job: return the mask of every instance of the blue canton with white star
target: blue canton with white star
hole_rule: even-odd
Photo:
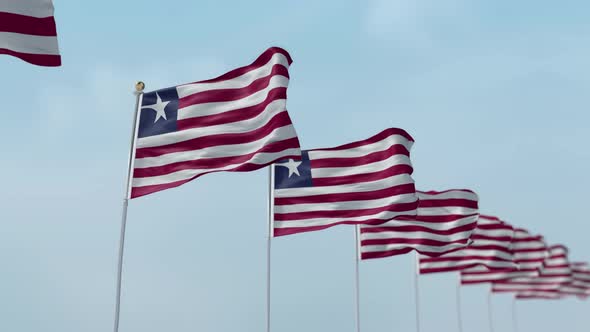
[[[301,157],[301,161],[297,161],[296,163],[300,163],[296,168],[296,169],[299,174],[293,172],[295,169],[290,170],[290,168],[286,166],[289,162],[294,163],[294,160],[281,160],[274,165],[275,183],[275,189],[297,188],[308,187],[312,187],[313,185],[311,170],[311,165],[307,151],[302,151]]]
[[[177,131],[178,107],[178,94],[175,86],[173,87],[146,93],[143,96],[139,119],[138,138],[153,136]]]

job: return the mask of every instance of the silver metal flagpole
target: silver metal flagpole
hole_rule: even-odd
[[[415,300],[415,307],[416,327],[416,332],[420,332],[420,312],[419,291],[419,254],[416,250],[415,255],[415,265],[414,263],[415,269],[414,278]]]
[[[517,304],[516,298],[517,297],[513,296],[512,303],[512,314],[513,326],[513,330],[514,332],[518,332],[518,326],[517,315],[516,302]]]
[[[271,326],[271,247],[272,239],[274,235],[274,196],[274,165],[269,165],[269,182],[268,205],[268,226],[267,249],[267,274],[266,301],[266,331],[270,332]]]
[[[360,250],[360,245],[359,241],[360,235],[360,229],[359,225],[355,225],[355,238],[354,236],[355,244],[355,315],[356,331],[359,332],[361,331],[360,312],[360,281],[359,272]]]
[[[458,327],[458,331],[461,332],[463,331],[462,317],[461,306],[461,275],[460,273],[458,274],[459,278],[456,288],[456,297],[457,311]]]
[[[131,181],[133,168],[136,143],[136,136],[138,124],[138,117],[145,84],[141,81],[136,83],[135,87],[136,103],[134,114],[133,129],[131,138],[126,187],[126,193],[123,202],[121,225],[118,258],[118,266],[116,286],[116,296],[114,322],[114,332],[118,332],[119,328],[120,307],[121,297],[122,273],[124,247],[125,235],[127,216],[128,202],[130,198],[131,188]]]
[[[494,332],[493,322],[492,309],[492,291],[488,292],[487,307],[488,305],[488,312],[489,328],[490,332]]]

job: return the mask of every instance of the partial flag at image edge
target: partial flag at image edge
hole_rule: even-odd
[[[56,25],[54,17],[54,8],[51,0],[29,0],[25,1],[0,1],[0,54],[11,56],[15,57],[34,65],[50,67],[61,66],[61,56],[59,51]]]

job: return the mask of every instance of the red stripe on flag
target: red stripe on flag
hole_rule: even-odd
[[[326,203],[350,201],[361,201],[391,197],[403,194],[410,194],[414,192],[414,183],[410,183],[379,190],[364,192],[353,192],[330,194],[315,195],[311,196],[275,198],[274,202],[276,206],[300,204],[313,203]]]
[[[323,218],[337,218],[341,219],[359,217],[376,214],[384,212],[402,212],[412,210],[417,208],[417,202],[412,202],[410,203],[397,203],[393,205],[388,205],[384,207],[367,209],[343,210],[335,210],[313,211],[306,212],[286,213],[283,214],[275,212],[275,221],[287,221],[296,220],[298,221],[306,219]]]
[[[358,224],[369,225],[378,225],[388,221],[382,219],[376,218],[373,219],[363,220],[356,220],[344,222],[337,222],[331,223],[327,225],[316,226],[294,227],[283,227],[279,228],[275,227],[273,235],[276,236],[282,236],[300,233],[321,230],[333,227],[339,225],[354,225]],[[398,217],[404,217],[409,218],[413,215],[401,215]]]
[[[453,199],[427,200],[420,199],[420,208],[433,208],[444,207],[448,208],[453,207],[463,207],[477,209],[478,207],[478,202],[473,200],[467,199],[463,199],[455,198]]]
[[[374,152],[360,157],[340,158],[324,158],[311,160],[312,168],[331,168],[361,166],[376,162],[385,160],[395,155],[399,155],[410,156],[410,152],[402,145],[396,144],[385,150]]]
[[[54,67],[61,66],[61,56],[59,55],[36,54],[32,54],[17,52],[7,49],[0,48],[0,54],[10,55],[18,58],[31,64],[42,66],[50,67]]]
[[[489,236],[481,234],[479,234],[473,233],[471,237],[472,240],[486,240],[495,241],[506,242],[510,242],[511,238],[510,236]]]
[[[361,255],[361,259],[365,260],[366,259],[372,259],[383,258],[393,256],[406,254],[414,250],[411,246],[406,248],[394,249],[384,251],[368,252],[362,252]]]
[[[235,101],[247,97],[268,87],[272,78],[276,76],[282,76],[289,78],[288,69],[284,66],[276,63],[272,68],[271,73],[267,76],[255,80],[249,85],[243,88],[229,89],[222,89],[210,90],[192,94],[183,98],[179,99],[178,108],[181,109],[193,105],[198,104],[218,102],[226,102]]]
[[[474,259],[471,257],[486,257],[493,260],[497,259],[500,260],[506,260],[498,256],[490,256],[468,255],[465,256],[446,256],[438,258],[428,258],[422,257],[420,260],[421,263],[436,263],[453,262],[457,262],[461,261],[465,259]],[[501,246],[495,245],[486,245],[482,246],[470,246],[466,248],[460,248],[456,251],[462,250],[485,251],[485,250],[501,252],[508,254],[512,253],[506,248]],[[454,250],[450,252],[455,252]]]
[[[7,32],[43,36],[57,36],[55,21],[53,16],[40,18],[12,13],[2,12],[0,10],[0,32]]]
[[[405,164],[393,166],[385,170],[369,173],[357,174],[344,176],[321,178],[315,178],[312,180],[315,187],[324,186],[332,186],[375,181],[387,178],[392,176],[406,174],[410,175],[413,171],[413,168],[410,166]],[[313,163],[312,166],[313,169]]]
[[[456,215],[436,215],[430,216],[418,215],[414,218],[412,220],[423,222],[434,223],[440,223],[442,224],[455,221],[476,215],[477,214],[463,215],[458,214]]]
[[[417,193],[421,194],[434,195],[442,194],[452,192],[463,192],[471,194],[475,194],[472,190],[464,189],[448,189],[450,190],[437,191],[433,190],[427,191],[423,191],[417,190]],[[427,199],[429,198],[424,198]]]
[[[360,230],[362,234],[370,233],[391,232],[425,232],[432,233],[438,235],[450,235],[462,232],[473,230],[474,226],[473,224],[466,224],[468,225],[459,226],[454,228],[442,230],[437,230],[430,228],[422,226],[414,225],[393,226],[389,226],[370,228],[364,228]],[[395,242],[401,239],[397,238],[383,238],[381,239],[368,239],[360,241],[363,244],[380,244],[397,243]],[[452,242],[440,242],[443,243],[454,243]],[[402,238],[403,239],[413,240],[414,239]],[[431,239],[425,238],[423,240],[429,240]],[[464,239],[466,243],[469,239]]]
[[[266,98],[262,103],[252,106],[238,109],[217,114],[205,116],[182,119],[177,121],[177,127],[179,131],[188,129],[199,128],[216,125],[237,122],[254,118],[263,113],[269,104],[277,100],[283,100],[287,98],[287,88],[283,87],[279,87],[270,90]],[[183,112],[183,109],[179,109],[178,112]]]
[[[243,144],[259,140],[265,138],[278,128],[291,125],[291,120],[287,112],[285,111],[277,114],[268,122],[263,126],[252,131],[234,134],[219,134],[200,137],[184,141],[166,145],[162,145],[154,147],[138,148],[136,152],[136,158],[155,157],[176,152],[193,151],[198,147],[199,149],[216,146],[227,145]]]
[[[289,53],[285,50],[281,48],[277,47],[271,47],[262,54],[250,65],[238,68],[224,74],[215,78],[206,80],[199,81],[189,84],[202,83],[211,83],[233,79],[243,75],[251,71],[259,68],[263,66],[270,61],[273,55],[280,53],[284,55],[288,60],[289,66],[293,61]]]
[[[423,267],[420,268],[420,273],[423,274],[436,273],[443,272],[458,271],[471,268],[482,265],[486,265],[492,262],[512,263],[510,261],[496,257],[490,256],[463,256],[461,260],[457,260],[460,262],[464,260],[476,260],[479,262],[473,263],[467,263],[450,266],[432,267],[427,268]],[[515,268],[492,268],[495,272],[510,271],[515,271]]]
[[[467,240],[464,239],[452,241],[440,241],[432,239],[424,238],[420,238],[414,239],[406,237],[401,237],[393,238],[394,237],[386,239],[369,239],[361,241],[361,245],[365,246],[372,245],[385,245],[389,244],[404,245],[418,244],[428,246],[445,246],[451,244],[456,244],[467,243]]]

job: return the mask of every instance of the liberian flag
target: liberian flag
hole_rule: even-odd
[[[433,191],[423,192],[417,191],[418,201],[417,215],[414,219],[406,220],[393,220],[378,226],[363,225],[360,229],[360,250],[362,259],[380,258],[408,253],[412,250],[416,250],[422,254],[430,256],[439,256],[445,253],[468,245],[470,236],[476,227],[478,216],[478,196],[471,190],[448,190],[440,192]]]
[[[318,149],[303,151],[301,161],[287,160],[274,165],[274,235],[278,236],[320,230],[340,224],[381,224],[393,219],[416,217],[417,199],[413,180],[411,176],[412,170],[410,158],[410,149],[413,143],[412,137],[402,129],[388,129],[368,139],[332,148]]]
[[[35,65],[44,66],[61,66],[61,59],[58,46],[56,26],[54,18],[54,8],[51,0],[0,0],[0,54],[4,54],[16,57]]]
[[[488,269],[507,270],[512,270],[516,268],[511,247],[514,231],[513,227],[507,224],[495,217],[480,215],[477,222],[477,226],[471,237],[472,243],[467,247],[458,249],[438,257],[430,257],[421,255],[419,259],[420,271],[421,274],[453,271],[458,271],[479,266],[482,266]]]
[[[533,277],[538,276],[545,260],[548,255],[547,246],[542,237],[538,235],[534,236],[524,229],[518,228],[515,231],[511,249],[512,249],[515,263],[519,266],[518,270],[504,271],[488,270],[487,268],[479,266],[461,271],[461,280],[462,284],[484,283],[521,277]]]
[[[575,263],[571,263],[570,266],[572,273],[572,281],[559,286],[558,288],[552,289],[530,289],[525,291],[521,291],[516,294],[517,299],[559,299],[571,296],[575,296],[581,299],[586,299],[590,294],[590,269],[587,263],[577,262]]]
[[[569,264],[572,271],[572,281],[568,284],[563,286],[559,288],[559,293],[563,295],[572,295],[584,299],[590,296],[590,266],[585,262],[576,262]]]
[[[555,245],[548,248],[548,257],[546,258],[538,276],[534,277],[529,277],[515,278],[507,280],[502,280],[494,282],[492,288],[492,292],[515,292],[520,293],[521,298],[532,298],[538,295],[546,295],[550,293],[557,293],[561,287],[572,282],[573,278],[572,270],[567,258],[568,251],[566,247],[561,245]]]
[[[243,172],[257,170],[284,158],[300,160],[301,154],[298,138],[286,108],[287,88],[289,81],[288,67],[292,62],[290,55],[283,49],[274,47],[267,50],[250,65],[236,69],[216,78],[146,93],[143,96],[138,124],[131,197],[135,198],[159,191],[179,186],[207,173],[223,171]]]

